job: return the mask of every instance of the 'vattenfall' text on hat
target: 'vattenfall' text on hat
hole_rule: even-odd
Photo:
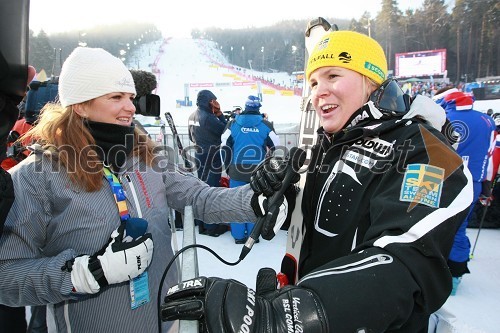
[[[366,35],[351,31],[334,31],[324,36],[320,42],[315,47],[309,58],[306,71],[306,78],[308,81],[312,72],[321,67],[340,67],[352,70],[364,75],[380,85],[387,77],[387,61],[383,50],[379,43]]]

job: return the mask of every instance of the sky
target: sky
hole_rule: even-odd
[[[283,20],[292,19],[311,19],[319,16],[346,19],[359,19],[365,11],[369,11],[374,18],[380,10],[381,0],[317,0],[313,2],[304,2],[315,4],[303,7],[280,1],[256,0],[240,5],[235,6],[235,2],[230,0],[194,0],[186,1],[146,0],[135,1],[127,0],[88,0],[84,1],[64,0],[31,0],[30,9],[30,29],[37,33],[42,29],[48,33],[82,29],[99,25],[113,24],[130,21],[154,23],[163,32],[164,36],[181,37],[188,37],[192,28],[202,29],[214,26],[222,28],[242,28],[268,26]],[[420,8],[424,0],[397,0],[400,10]],[[446,0],[445,3],[453,3],[453,0]]]

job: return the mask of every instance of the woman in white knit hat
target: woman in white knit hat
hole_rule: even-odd
[[[193,318],[193,308],[199,309],[198,318],[204,320],[209,332],[302,332],[307,333],[402,332],[427,332],[429,316],[445,302],[451,291],[451,278],[446,262],[456,230],[465,216],[472,197],[471,180],[459,157],[439,132],[445,120],[444,110],[436,107],[432,100],[419,95],[411,104],[395,81],[387,80],[387,62],[382,48],[373,38],[351,31],[335,31],[325,35],[314,49],[308,61],[306,76],[312,91],[311,100],[322,125],[318,131],[318,141],[312,148],[302,203],[296,206],[302,208],[303,220],[289,226],[287,253],[283,260],[279,280],[285,286],[276,291],[272,272],[261,272],[257,280],[257,293],[246,293],[246,287],[232,280],[208,279],[206,291],[171,288],[164,314],[172,319]]]
[[[131,74],[121,61],[103,49],[91,48],[76,48],[63,64],[59,82],[59,104],[47,104],[36,127],[28,133],[40,143],[32,148],[35,152],[11,171],[15,192],[15,201],[7,217],[5,230],[0,241],[0,272],[1,280],[0,303],[12,306],[47,305],[47,321],[50,332],[158,332],[157,295],[162,274],[173,254],[171,247],[171,234],[167,223],[168,207],[182,211],[186,205],[192,205],[194,217],[210,223],[234,221],[256,221],[258,212],[262,216],[256,193],[248,186],[231,189],[210,187],[196,178],[179,174],[161,155],[155,154],[155,144],[133,126],[135,87]],[[169,286],[178,281],[175,264],[165,279]],[[172,323],[163,323],[163,332],[173,330]]]

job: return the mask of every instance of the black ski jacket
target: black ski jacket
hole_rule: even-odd
[[[451,277],[446,261],[457,229],[465,217],[472,198],[472,184],[470,173],[464,170],[461,159],[450,146],[440,132],[418,117],[407,119],[393,117],[388,119],[368,104],[353,115],[347,128],[331,137],[319,130],[319,143],[313,149],[302,200],[303,225],[306,229],[300,252],[298,267],[298,285],[316,291],[326,309],[330,332],[427,332],[429,315],[442,306],[451,292]]]

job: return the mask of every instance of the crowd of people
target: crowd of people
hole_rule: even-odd
[[[10,197],[2,197],[5,225],[0,240],[0,304],[8,307],[41,306],[47,311],[47,329],[52,332],[177,332],[179,320],[199,320],[202,332],[286,332],[292,329],[302,332],[428,332],[430,317],[455,293],[467,267],[471,245],[464,232],[475,201],[491,203],[491,183],[497,173],[492,158],[497,134],[492,117],[473,110],[473,97],[460,91],[436,92],[436,102],[420,93],[411,100],[394,80],[388,78],[387,58],[380,44],[367,35],[351,31],[332,31],[322,38],[309,56],[305,76],[311,91],[311,102],[321,123],[304,175],[299,175],[295,156],[277,157],[272,153],[280,143],[272,125],[260,111],[262,104],[257,96],[247,96],[244,109],[227,120],[213,91],[199,91],[195,110],[189,120],[189,135],[197,150],[194,156],[197,176],[180,173],[153,141],[134,125],[136,87],[131,74],[122,61],[101,48],[77,47],[64,62],[59,79],[58,101],[47,103],[33,127],[9,145],[31,143],[29,154],[23,154],[8,173],[2,172],[2,184],[11,191]],[[215,237],[230,229],[236,244],[247,244],[257,221],[263,238],[271,241],[281,220],[291,216],[289,240],[279,274],[266,266],[257,272],[255,292],[239,281],[217,277],[202,277],[180,282],[174,264],[163,281],[162,273],[173,257],[172,232],[168,225],[169,207],[181,212],[190,204],[200,233]],[[0,116],[9,115],[9,131],[14,123],[12,105],[21,101],[2,94]],[[295,196],[285,195],[303,177],[303,200],[295,205]],[[454,142],[442,133],[447,120],[453,126]],[[229,188],[220,185],[224,170],[229,177]],[[165,287],[166,298],[158,299],[157,291]],[[6,142],[8,136],[3,126],[0,138]],[[7,148],[4,144],[0,156],[4,158]]]

